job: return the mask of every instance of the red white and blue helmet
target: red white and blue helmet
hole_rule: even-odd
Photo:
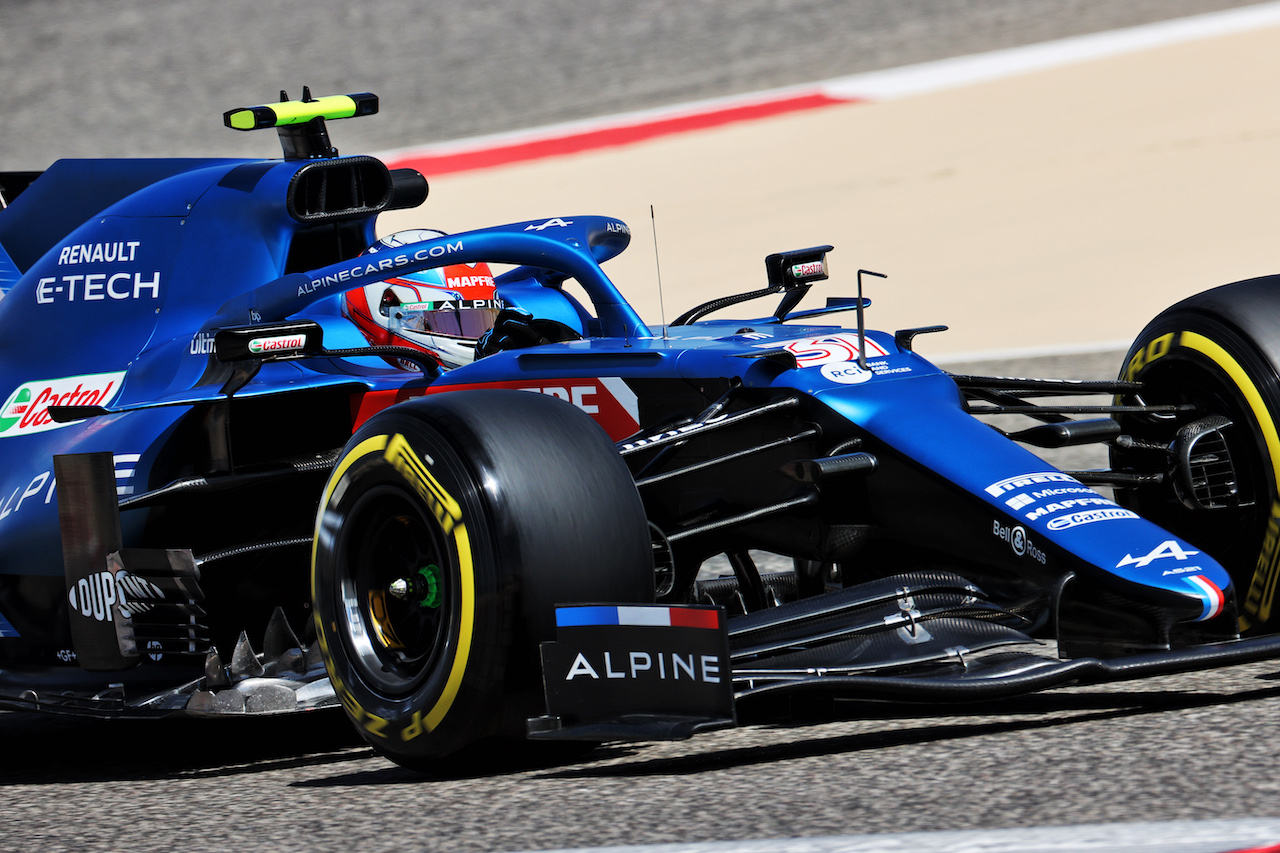
[[[502,305],[497,296],[493,276],[486,263],[456,264],[403,275],[346,292],[342,312],[356,324],[371,344],[411,347],[429,354],[446,370],[474,361],[476,340],[491,328]],[[397,232],[381,239],[366,251],[372,253],[444,236],[443,232],[420,229]],[[402,362],[393,361],[396,365],[412,367]]]

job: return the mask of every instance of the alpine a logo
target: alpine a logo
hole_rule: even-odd
[[[573,220],[565,220],[558,218],[553,218],[539,224],[535,222],[525,227],[525,231],[533,231],[540,232],[548,228],[555,227],[562,228],[573,224]]]
[[[114,399],[125,376],[125,372],[116,372],[63,378],[25,383],[17,388],[0,408],[0,438],[46,431],[70,425],[54,421],[47,411],[50,406],[104,406]]]
[[[1129,565],[1133,565],[1140,569],[1145,568],[1154,561],[1165,558],[1172,558],[1178,561],[1184,561],[1201,552],[1185,549],[1175,540],[1165,540],[1146,554],[1139,556],[1128,554],[1116,564],[1116,568],[1122,568]]]

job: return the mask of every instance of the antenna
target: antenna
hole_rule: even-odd
[[[655,267],[657,278],[660,308],[660,319],[663,330],[663,337],[664,343],[667,339],[667,327],[665,319],[665,311],[661,281],[660,266],[657,235],[656,228],[656,218],[653,204],[650,205],[651,223],[655,255]]]
[[[857,275],[857,283],[858,287],[857,302],[858,344],[859,348],[858,365],[864,370],[868,369],[865,352],[865,329],[862,278],[864,274],[887,279],[887,275],[869,270],[859,269]]]

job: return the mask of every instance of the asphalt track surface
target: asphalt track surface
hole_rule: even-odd
[[[915,709],[899,706],[850,708],[802,727],[765,725],[703,735],[688,742],[605,747],[578,764],[512,771],[478,765],[473,776],[428,779],[395,767],[354,742],[340,714],[324,719],[155,724],[58,723],[22,718],[7,722],[2,740],[9,762],[20,753],[30,757],[2,772],[6,844],[16,850],[134,850],[493,851],[974,829],[1275,816],[1280,786],[1275,774],[1274,732],[1280,723],[1280,690],[1274,666],[1257,665],[1102,688],[1062,690],[986,706]]]
[[[509,850],[1083,824],[1280,816],[1275,737],[1280,716],[1280,673],[1273,663],[1117,685],[1059,690],[996,705],[956,707],[841,706],[803,725],[764,724],[675,743],[601,748],[579,763],[542,768],[479,764],[460,776],[424,777],[396,768],[359,744],[339,714],[287,719],[147,724],[67,721],[18,715],[0,717],[0,824],[9,850]],[[1027,2],[824,4],[653,4],[665,12],[647,18],[624,4],[597,4],[588,16],[565,3],[482,11],[440,3],[430,10],[431,25],[415,31],[422,10],[409,4],[220,4],[216,13],[193,3],[0,2],[0,63],[6,82],[0,168],[39,168],[52,157],[93,154],[239,154],[232,132],[190,118],[273,97],[275,88],[311,83],[317,92],[374,89],[427,107],[407,126],[382,125],[358,147],[389,147],[798,82],[1240,4],[1201,2]],[[1095,377],[1114,373],[1118,352],[1089,357],[949,367],[1005,374]],[[824,37],[857,50],[819,49]]]

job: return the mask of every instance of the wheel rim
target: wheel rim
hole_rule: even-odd
[[[449,557],[435,520],[425,515],[415,497],[397,487],[382,486],[359,497],[343,535],[340,552],[344,569],[337,580],[343,636],[358,674],[370,688],[391,698],[412,693],[428,678],[448,652],[454,591],[448,570]]]
[[[1140,403],[1189,403],[1196,408],[1191,416],[1177,417],[1133,416],[1122,420],[1124,431],[1137,437],[1161,443],[1171,441],[1178,428],[1191,421],[1212,414],[1224,415],[1234,423],[1223,432],[1236,468],[1242,505],[1230,509],[1192,511],[1171,497],[1137,496],[1133,502],[1142,514],[1165,527],[1181,530],[1184,538],[1213,552],[1233,576],[1234,582],[1247,585],[1257,556],[1257,542],[1270,508],[1272,489],[1264,450],[1255,443],[1248,406],[1227,388],[1211,368],[1195,360],[1170,358],[1169,362],[1155,365],[1141,376],[1145,386]]]

